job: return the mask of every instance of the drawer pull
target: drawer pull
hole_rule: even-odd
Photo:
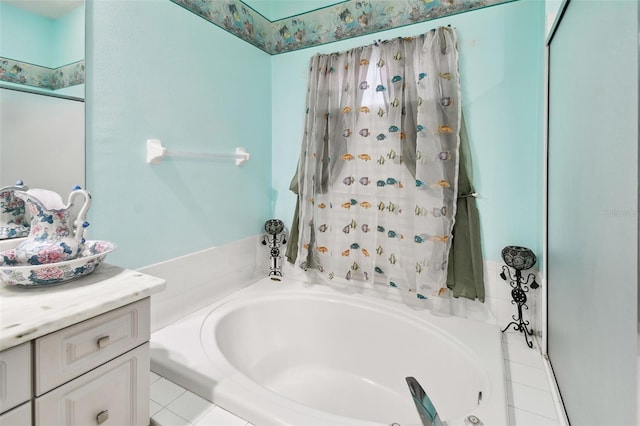
[[[106,336],[101,337],[97,340],[97,344],[99,348],[103,348],[107,346],[108,345],[110,341],[110,337],[108,335]]]
[[[99,412],[96,417],[96,423],[99,425],[105,422],[109,418],[109,414],[108,410],[104,410],[104,411]]]

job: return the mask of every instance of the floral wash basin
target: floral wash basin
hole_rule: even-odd
[[[116,244],[106,241],[86,241],[84,250],[81,255],[74,259],[60,262],[36,265],[28,265],[17,263],[15,256],[15,249],[7,250],[0,252],[0,282],[27,287],[60,284],[90,274],[100,265],[108,253],[116,249]]]

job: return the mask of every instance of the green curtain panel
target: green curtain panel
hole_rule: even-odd
[[[285,258],[286,256],[288,263],[295,264],[298,250],[299,226],[299,209],[298,184],[298,172],[297,170],[290,184],[289,188],[296,196],[296,205],[293,219],[289,235],[288,243],[286,246]]]
[[[481,236],[478,210],[476,206],[476,202],[472,180],[472,165],[467,132],[463,114],[461,122],[460,137],[459,160],[458,195],[452,244],[449,254],[447,282],[447,287],[453,291],[454,297],[463,297],[471,299],[477,299],[484,302],[485,294],[483,275],[483,261],[481,247]]]

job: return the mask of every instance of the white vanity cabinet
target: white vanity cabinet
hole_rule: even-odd
[[[21,425],[31,425],[31,354],[30,343],[27,342],[0,352],[0,425],[6,426]]]
[[[0,425],[7,426],[27,426],[31,425],[31,402],[26,402],[0,415]]]
[[[147,425],[149,420],[149,344],[150,330],[149,297],[34,340],[34,383],[35,425],[90,425],[111,424],[120,426]]]
[[[56,287],[37,289],[22,289],[0,284],[0,426],[54,426],[76,425],[149,426],[149,377],[150,295],[163,290],[166,284],[162,279],[109,265],[102,265],[100,269],[88,277]]]
[[[131,425],[149,425],[149,344],[147,343],[42,396],[35,399],[35,425],[50,425],[54,426],[71,425],[95,425],[106,424],[122,426]]]

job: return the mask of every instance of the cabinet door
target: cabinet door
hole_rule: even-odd
[[[35,425],[50,425],[55,426],[78,425],[87,426],[91,425],[140,426],[149,424],[149,343],[144,344],[119,357],[36,399],[35,406]]]
[[[5,426],[31,426],[31,404],[32,403],[28,402],[0,415],[0,425]]]
[[[0,352],[0,413],[1,413],[29,400],[31,395],[31,354],[30,343],[28,342]]]

